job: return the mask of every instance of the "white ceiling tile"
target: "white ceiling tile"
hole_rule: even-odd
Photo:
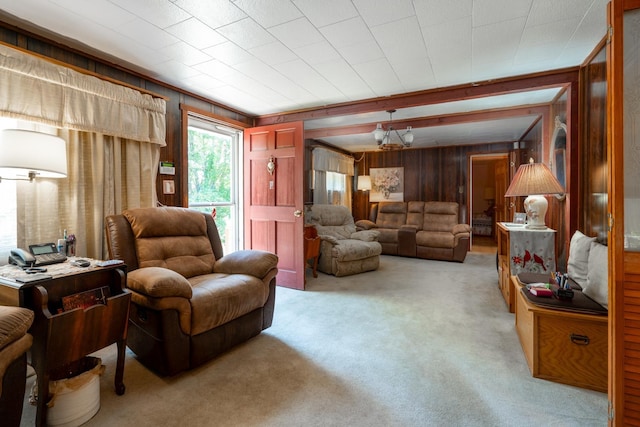
[[[202,91],[214,90],[220,87],[225,85],[225,83],[209,75],[202,73],[196,75],[188,77],[183,80],[184,84],[188,85],[190,88],[195,89]]]
[[[195,69],[201,72],[223,81],[226,76],[230,75],[235,73],[236,71],[232,68],[218,60],[212,60],[200,64],[194,65]]]
[[[466,16],[457,21],[450,21],[437,26],[423,27],[422,31],[436,81],[438,86],[448,86],[457,81],[472,81],[471,71],[472,41],[471,16]]]
[[[211,60],[211,56],[202,51],[197,49],[183,41],[178,41],[178,42],[168,46],[161,50],[163,52],[169,57],[186,65],[190,66]]]
[[[278,41],[259,46],[249,50],[250,53],[267,64],[272,65],[292,61],[297,58],[297,55],[288,48]]]
[[[454,1],[428,0],[414,0],[414,6],[417,18],[422,27],[429,26],[441,26],[449,22],[458,20],[465,17],[471,18],[473,6],[473,0],[458,0]]]
[[[151,48],[162,48],[176,43],[180,40],[173,35],[162,30],[149,22],[136,18],[136,19],[118,26],[116,30],[127,37]]]
[[[581,18],[584,16],[591,4],[591,0],[565,0],[561,1],[553,0],[534,0],[527,25],[539,25],[572,18]]]
[[[520,48],[525,50],[529,47],[543,44],[546,45],[556,46],[556,54],[571,37],[580,20],[579,18],[570,18],[559,21],[533,26],[527,25],[523,32],[520,44]],[[552,50],[549,55],[554,55]]]
[[[293,0],[293,2],[315,26],[319,28],[331,24],[358,16],[358,13],[350,0],[325,0],[321,1],[315,0]]]
[[[73,0],[54,0],[50,2],[70,11],[75,14],[95,22],[99,22],[106,26],[115,28],[138,17],[107,0],[97,0],[88,2]],[[42,5],[38,4],[35,13],[42,12]],[[50,3],[48,1],[43,3]]]
[[[161,28],[165,28],[190,18],[191,15],[174,4],[165,0],[138,0],[134,1],[128,0],[108,0],[123,9]]]
[[[366,62],[370,62],[379,59],[383,59],[384,55],[378,44],[373,40],[370,41],[349,45],[338,49],[341,56],[350,64],[358,64]]]
[[[326,40],[318,43],[307,45],[294,49],[294,52],[303,60],[312,65],[319,64],[340,59],[340,55]]]
[[[279,25],[275,26],[269,29],[270,33],[283,43],[285,45],[291,49],[295,49],[300,47],[317,43],[324,41],[323,37],[313,25],[305,17]]]
[[[216,59],[228,65],[232,66],[240,63],[249,61],[254,59],[254,56],[247,51],[241,48],[234,43],[226,41],[228,42],[221,43],[203,50],[207,54]]]
[[[215,30],[196,18],[192,18],[174,25],[166,29],[167,32],[174,35],[189,44],[199,49],[203,49],[225,42],[225,38]]]
[[[412,58],[409,57],[390,63],[399,79],[403,87],[405,92],[411,92],[436,87],[436,82],[431,64],[427,58]]]
[[[366,23],[371,27],[403,19],[415,15],[415,11],[411,0],[396,0],[392,1],[382,0],[353,0],[354,5]]]
[[[274,41],[274,37],[267,31],[250,18],[243,19],[217,29],[218,32],[241,47],[247,50],[264,44],[270,43]]]
[[[367,42],[373,40],[373,36],[371,31],[360,17],[357,17],[322,27],[320,30],[326,39],[336,48]]]
[[[246,18],[247,15],[230,1],[226,0],[176,0],[175,4],[185,10],[211,27],[215,29]]]
[[[173,60],[167,61],[156,64],[168,73],[171,74],[174,81],[179,81],[202,74],[197,70],[177,61]]]
[[[477,69],[487,64],[495,66],[496,74],[498,74],[500,69],[496,64],[510,64],[517,51],[526,20],[526,18],[519,18],[508,21],[504,21],[499,24],[486,25],[479,27],[474,27],[472,35],[472,61],[474,76]],[[500,46],[499,50],[495,46]]]
[[[476,27],[494,24],[518,18],[526,18],[531,8],[532,0],[474,0],[473,5],[473,26]]]
[[[287,0],[274,1],[272,0],[234,0],[235,5],[253,18],[258,23],[265,28],[270,28],[270,27],[294,20],[303,16],[299,9],[292,3]]]
[[[341,59],[339,60],[319,64],[315,67],[322,75],[351,100],[371,98],[376,95],[371,89],[347,62]]]
[[[386,96],[401,93],[403,88],[394,71],[386,59],[381,59],[375,61],[354,65],[353,67],[360,77],[366,82],[368,86],[372,88],[377,96]]]
[[[380,25],[372,29],[374,36],[384,53],[391,63],[407,58],[424,58],[428,57],[422,33],[418,24],[417,17],[413,16],[408,18],[386,24]]]
[[[342,95],[339,90],[332,85],[307,64],[299,60],[277,65],[275,68],[282,74],[317,97],[324,100],[337,99]]]

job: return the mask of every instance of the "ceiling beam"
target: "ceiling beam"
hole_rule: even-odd
[[[534,115],[540,116],[548,110],[549,106],[546,104],[541,105],[513,108],[508,108],[443,115],[438,116],[420,117],[411,119],[395,120],[392,122],[394,128],[400,130],[404,129],[408,126],[415,128],[419,128],[459,124],[463,123],[476,122]],[[376,123],[367,123],[363,124],[351,125],[336,127],[312,129],[306,129],[304,133],[305,139],[316,139],[326,137],[371,133],[376,127]],[[387,121],[382,123],[385,128],[391,123]]]
[[[578,82],[579,67],[573,67],[549,72],[539,73],[456,86],[369,99],[289,112],[260,116],[255,118],[255,126],[261,126],[296,121],[300,121],[364,113],[386,111],[392,109],[396,109],[458,101],[505,94],[535,90],[554,87],[565,87]]]

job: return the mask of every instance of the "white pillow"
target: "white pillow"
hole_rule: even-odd
[[[592,241],[589,253],[588,266],[587,283],[582,292],[603,306],[608,308],[608,265],[607,246]]]
[[[587,285],[587,276],[589,255],[592,242],[595,242],[596,238],[587,237],[584,234],[577,230],[572,237],[570,242],[569,257],[567,265],[567,274],[583,288]]]

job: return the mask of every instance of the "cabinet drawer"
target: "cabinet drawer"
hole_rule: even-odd
[[[538,320],[537,330],[538,338],[538,368],[534,376],[601,391],[607,391],[607,356],[608,352],[607,335],[607,324],[602,322],[592,322],[587,320],[568,319],[557,316],[542,316]]]

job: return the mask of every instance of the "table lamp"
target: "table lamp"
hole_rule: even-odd
[[[15,129],[0,130],[0,179],[33,181],[34,178],[63,178],[67,176],[66,142],[61,138],[54,135],[34,131]]]
[[[527,217],[527,224],[525,228],[537,230],[546,230],[545,217],[548,207],[548,202],[544,195],[557,194],[563,194],[564,190],[562,186],[554,176],[548,167],[542,163],[534,163],[532,157],[528,164],[521,165],[518,169],[505,194],[505,197],[527,196],[524,202],[524,206]]]

